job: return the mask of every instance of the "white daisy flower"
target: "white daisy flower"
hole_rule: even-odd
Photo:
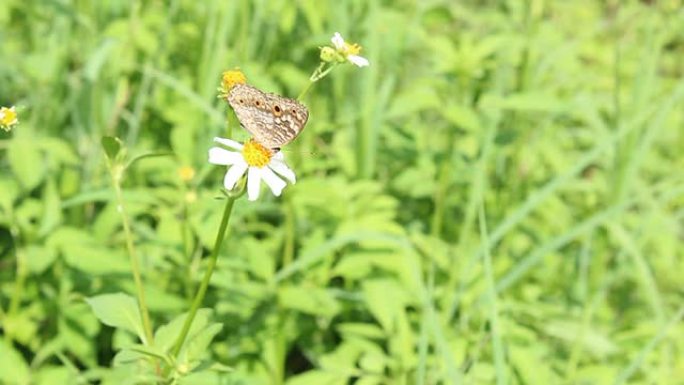
[[[361,47],[357,43],[352,44],[345,42],[340,33],[336,31],[331,40],[331,41],[336,49],[345,59],[351,63],[360,67],[364,67],[370,64],[369,60],[363,57],[358,55],[361,51]]]
[[[263,146],[252,139],[243,144],[228,139],[216,137],[214,141],[238,151],[232,151],[219,147],[212,147],[209,151],[209,162],[218,165],[224,165],[229,167],[224,178],[224,187],[231,191],[243,175],[247,172],[247,194],[250,201],[256,201],[260,194],[260,183],[262,179],[275,196],[279,196],[287,184],[280,176],[288,180],[293,184],[296,183],[295,173],[286,165],[282,152],[276,152]]]

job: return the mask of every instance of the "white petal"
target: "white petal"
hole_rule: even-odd
[[[264,181],[268,186],[271,190],[275,196],[280,196],[282,191],[286,186],[288,184],[281,179],[268,167],[261,168],[261,175]]]
[[[341,49],[345,47],[344,40],[340,34],[339,32],[335,32],[335,33],[331,39],[331,41],[335,47],[337,49]]]
[[[259,196],[260,192],[261,172],[262,170],[257,167],[249,167],[247,181],[247,190],[248,200],[253,201],[257,200]]]
[[[235,186],[238,180],[243,176],[247,169],[247,164],[243,162],[244,163],[239,163],[232,166],[226,173],[224,179],[224,187],[229,190],[232,190]]]
[[[280,175],[284,177],[292,183],[295,184],[296,180],[295,174],[292,169],[291,169],[281,160],[275,159],[275,155],[269,164],[269,167],[274,171]]]
[[[347,58],[350,62],[360,67],[364,67],[370,65],[369,61],[365,58],[357,55],[348,55]]]
[[[229,151],[225,149],[217,147],[212,147],[209,151],[209,163],[220,165],[231,165],[240,163],[244,163],[243,157],[240,153]]]
[[[225,138],[215,137],[213,142],[216,142],[237,150],[241,150],[243,149],[243,145],[238,142]]]

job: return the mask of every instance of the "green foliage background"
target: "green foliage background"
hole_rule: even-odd
[[[196,351],[197,360],[209,360],[232,368],[228,373],[190,365],[193,372],[179,379],[179,384],[684,384],[684,5],[679,1],[3,1],[0,7],[0,105],[17,105],[21,123],[11,133],[0,131],[0,384],[151,383],[134,366],[121,364],[125,349],[135,343],[135,320],[130,328],[102,325],[86,298],[114,292],[134,293],[120,220],[108,178],[100,137],[120,136],[131,155],[171,151],[173,156],[145,158],[129,169],[123,185],[155,329],[178,317],[187,310],[212,246],[223,208],[220,187],[224,170],[205,162],[214,136],[224,135],[226,118],[233,113],[216,95],[222,71],[240,66],[251,84],[265,90],[296,97],[318,63],[318,47],[328,44],[333,31],[361,44],[372,64],[363,70],[345,64],[315,86],[304,100],[312,114],[302,135],[283,151],[297,174],[297,185],[287,187],[282,197],[266,196],[254,204],[243,199],[237,202],[199,322],[210,326],[209,337]],[[103,322],[120,326],[128,301],[114,294],[97,314]],[[179,178],[180,167],[191,166],[197,172],[189,184]]]

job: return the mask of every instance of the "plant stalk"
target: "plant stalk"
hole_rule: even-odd
[[[154,340],[151,323],[144,292],[140,270],[139,260],[134,245],[128,217],[124,203],[123,196],[120,184],[120,177],[121,173],[118,169],[119,165],[110,165],[110,172],[116,196],[117,206],[117,210],[121,216],[126,243],[126,247],[128,252],[133,276],[137,293],[139,309],[141,314],[145,336],[148,341],[144,341],[146,345],[152,345]]]
[[[217,262],[219,251],[222,243],[225,237],[227,227],[234,203],[236,198],[228,197],[224,211],[223,217],[217,234],[215,244],[209,259],[208,266],[194,299],[187,317],[186,318],[181,331],[172,350],[172,355],[177,356],[181,349],[190,330],[193,321],[199,308],[203,301],[212,275]]]

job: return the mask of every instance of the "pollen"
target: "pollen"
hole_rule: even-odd
[[[237,84],[245,84],[247,79],[243,72],[242,72],[237,68],[223,72],[221,85],[223,90],[228,91]]]
[[[245,161],[249,166],[253,166],[261,168],[269,164],[270,160],[273,155],[273,151],[265,147],[259,143],[252,139],[251,139],[245,143],[242,152],[243,157]]]

